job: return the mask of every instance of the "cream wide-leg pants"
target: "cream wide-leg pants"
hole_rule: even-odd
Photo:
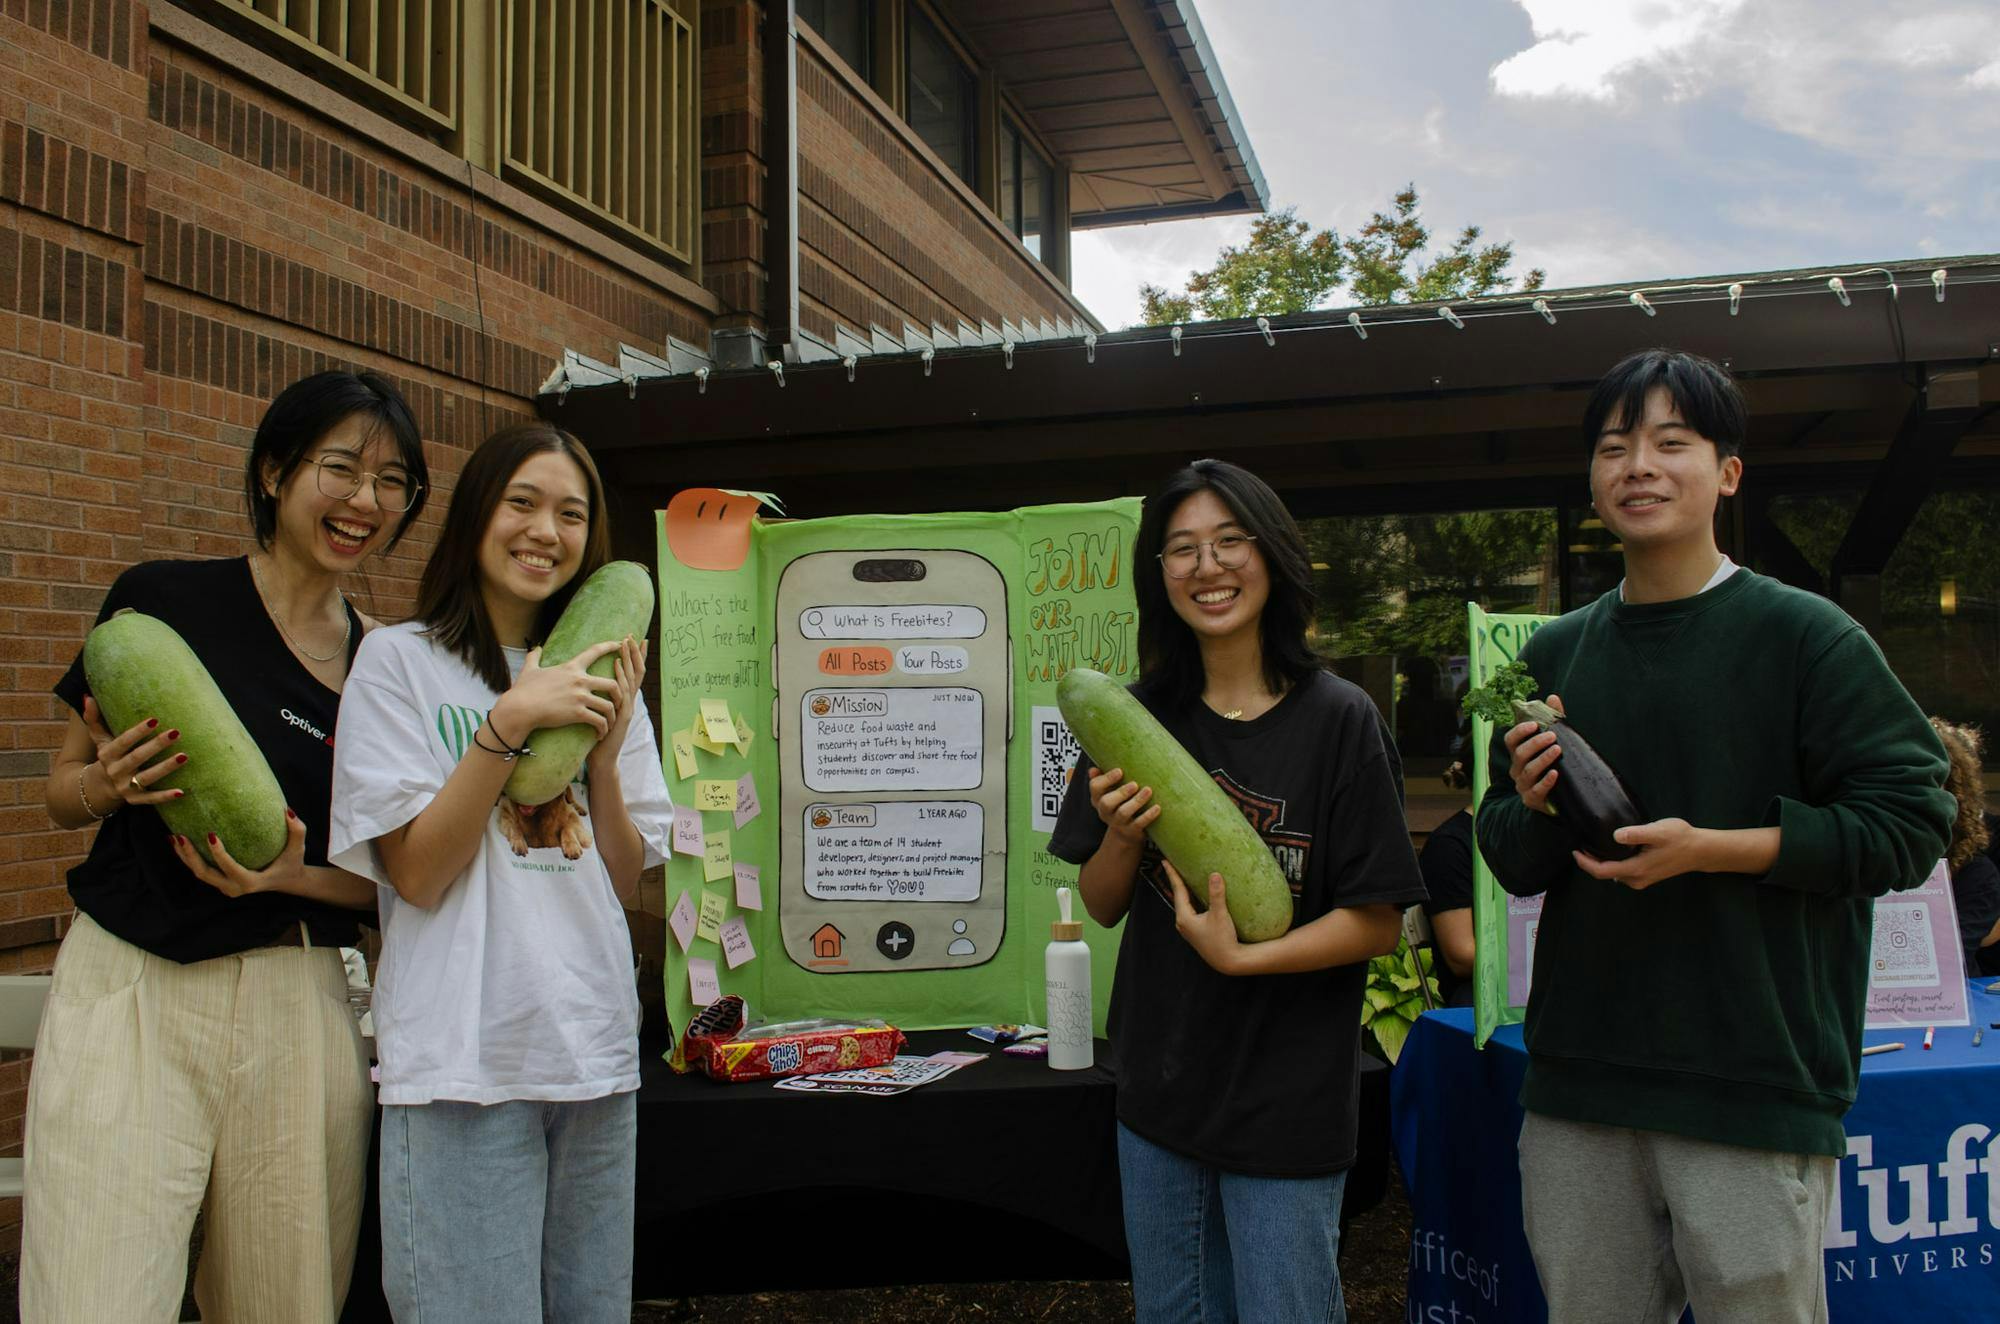
[[[361,1040],[346,1003],[344,969],[336,947],[273,946],[185,965],[145,953],[79,915],[59,954],[31,1069],[25,1139],[21,1317],[25,1324],[153,1324],[177,1319],[196,1210],[205,1211],[204,1246],[194,1288],[208,1324],[329,1324],[339,1315],[354,1260],[373,1102]]]

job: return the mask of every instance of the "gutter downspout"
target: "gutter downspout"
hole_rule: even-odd
[[[796,362],[799,324],[797,70],[794,0],[764,0],[763,75],[766,180],[764,185],[767,358]]]

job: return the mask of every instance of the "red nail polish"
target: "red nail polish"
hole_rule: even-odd
[[[181,789],[175,789],[173,795],[176,799],[181,798],[185,795],[185,791]]]
[[[296,820],[297,817],[294,811],[287,807],[286,812],[287,820]]]
[[[179,729],[170,729],[167,733],[165,738],[169,741],[177,740],[180,734]]]
[[[158,725],[158,720],[154,718],[147,719],[146,726],[148,730],[155,729]]]
[[[176,756],[175,761],[176,765],[184,764],[189,757],[184,754],[180,754]]]
[[[212,846],[219,845],[219,839],[217,835],[210,832],[207,836],[208,843]]]

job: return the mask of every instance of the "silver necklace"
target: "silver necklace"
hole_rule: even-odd
[[[254,581],[261,599],[291,647],[303,657],[313,662],[322,663],[334,660],[346,652],[351,638],[353,619],[342,600],[342,614],[344,627],[342,639],[333,652],[323,655],[315,654],[306,649],[292,633],[273,603],[264,583],[254,555],[248,558]]]

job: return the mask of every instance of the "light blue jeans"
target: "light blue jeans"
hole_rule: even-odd
[[[1225,1172],[1151,1144],[1121,1124],[1117,1128],[1125,1226],[1138,1324],[1345,1324],[1347,1316],[1338,1275],[1339,1212],[1347,1173],[1305,1178],[1273,1178]]]
[[[581,1102],[514,1101],[485,1106],[460,1102],[383,1107],[380,1184],[384,1291],[397,1324],[626,1324],[630,1322],[636,1168],[636,1094],[629,1092]]]

